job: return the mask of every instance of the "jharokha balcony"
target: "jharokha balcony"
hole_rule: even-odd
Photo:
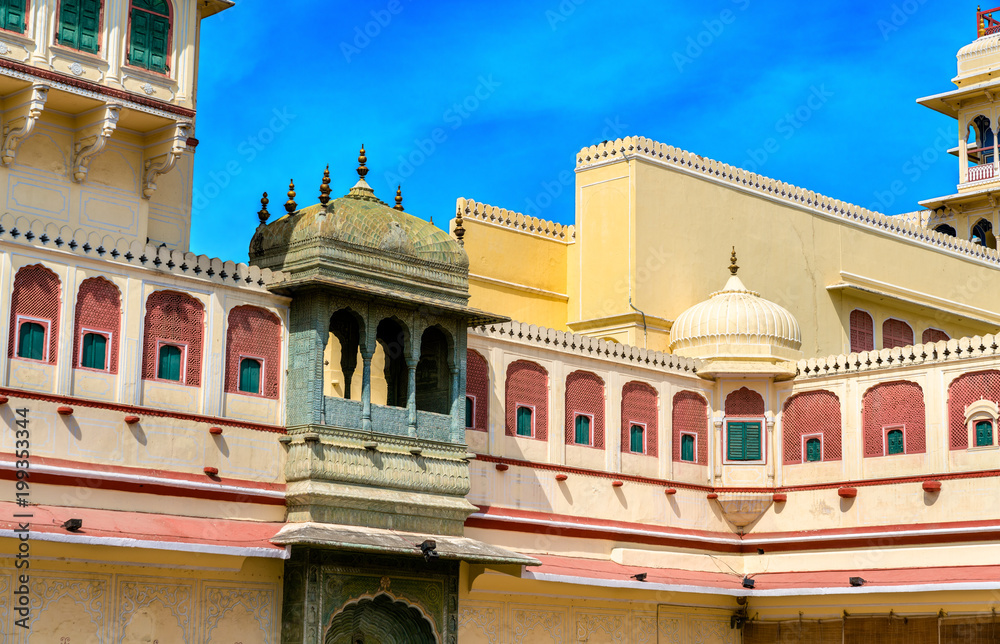
[[[972,166],[968,168],[968,182],[970,183],[994,178],[997,174],[995,168],[995,164],[991,162]]]

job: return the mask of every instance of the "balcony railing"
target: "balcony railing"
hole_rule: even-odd
[[[968,173],[968,181],[973,182],[993,178],[994,176],[994,164],[992,162],[984,164],[970,167]]]
[[[995,8],[982,11],[977,11],[977,37],[980,37],[1000,32],[1000,19],[994,17],[995,11],[1000,16],[1000,7]]]

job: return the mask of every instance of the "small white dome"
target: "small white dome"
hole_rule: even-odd
[[[1000,46],[1000,33],[983,36],[972,42],[962,47],[958,52],[957,57],[960,59],[971,57],[987,53],[994,53]]]
[[[721,357],[790,360],[798,358],[801,345],[801,334],[798,322],[785,308],[763,298],[757,293],[749,290],[734,273],[723,289],[711,295],[709,299],[690,308],[678,316],[671,329],[671,351],[683,356],[704,358]]]

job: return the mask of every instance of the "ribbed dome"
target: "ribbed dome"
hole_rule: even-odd
[[[763,358],[787,360],[796,358],[801,345],[800,325],[786,309],[761,297],[758,293],[749,290],[734,273],[729,279],[723,290],[712,294],[709,299],[690,308],[678,316],[671,329],[671,351],[684,356],[706,358],[714,357]]]
[[[994,53],[1000,45],[1000,34],[992,34],[981,37],[974,41],[962,47],[956,56],[960,59],[970,57],[986,53]]]

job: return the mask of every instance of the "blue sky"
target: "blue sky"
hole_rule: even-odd
[[[975,3],[934,0],[876,0],[812,3],[765,0],[722,0],[693,3],[676,0],[575,0],[482,2],[287,0],[278,15],[265,0],[237,0],[236,7],[203,22],[197,133],[192,251],[245,262],[262,190],[270,192],[273,216],[282,213],[288,179],[295,177],[300,205],[316,203],[324,165],[330,164],[334,197],[344,194],[354,182],[358,146],[366,144],[370,185],[389,204],[401,182],[407,211],[443,226],[453,216],[456,198],[464,197],[570,224],[574,210],[572,188],[559,182],[583,146],[623,136],[640,135],[890,214],[918,209],[917,200],[954,192],[958,160],[942,151],[958,142],[954,121],[915,103],[915,98],[953,89],[957,49],[975,39]]]

